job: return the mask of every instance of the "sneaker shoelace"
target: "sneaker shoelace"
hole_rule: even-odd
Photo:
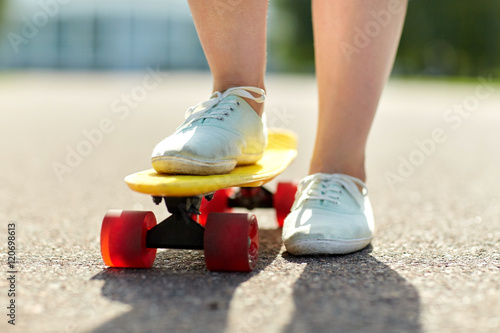
[[[225,116],[229,116],[229,113],[234,111],[234,105],[240,105],[240,102],[236,100],[225,100],[229,95],[233,95],[253,100],[259,103],[263,103],[265,99],[265,91],[259,88],[246,86],[244,87],[238,87],[230,88],[222,93],[218,91],[213,94],[209,100],[200,103],[188,109],[185,115],[186,121],[178,128],[190,125],[190,124],[199,119],[206,119],[213,118],[223,122]],[[251,92],[257,94],[256,98]]]
[[[363,197],[367,195],[367,188],[364,182],[354,177],[342,174],[316,174],[305,177],[299,184],[297,194],[301,196],[296,201],[292,210],[299,206],[306,200],[317,200],[330,202],[336,205],[341,205],[341,197],[344,190],[348,192],[355,200],[360,207],[364,206]],[[361,194],[356,184],[362,187],[362,192]]]

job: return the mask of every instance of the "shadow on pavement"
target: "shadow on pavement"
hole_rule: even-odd
[[[420,317],[420,297],[415,287],[393,270],[370,255],[372,249],[371,246],[359,252],[342,256],[319,256],[295,257],[285,253],[284,258],[290,262],[307,264],[304,270],[294,286],[293,297],[295,304],[295,311],[289,324],[283,332],[368,332],[372,333],[385,332],[421,332]]]
[[[203,255],[200,251],[167,250],[159,252],[153,269],[145,270],[108,268],[91,279],[105,281],[102,291],[103,296],[111,300],[130,305],[130,310],[106,322],[94,330],[93,333],[108,332],[227,332],[230,305],[236,290],[240,285],[258,274],[275,260],[281,247],[281,230],[260,230],[260,257],[258,269],[251,273],[215,273],[206,271]],[[368,332],[373,333],[400,332],[421,333],[420,316],[420,298],[415,287],[388,266],[375,259],[371,254],[372,248],[343,256],[322,256],[294,257],[285,252],[282,257],[290,263],[306,265],[293,287],[294,310],[282,332]],[[266,324],[255,330],[243,328],[243,332],[266,331]],[[266,305],[261,304],[263,311],[273,312],[271,308],[265,310]],[[242,318],[248,317],[250,313],[241,313]]]
[[[238,286],[256,275],[274,261],[279,252],[281,241],[281,230],[260,230],[260,249],[259,264],[257,270],[251,273],[215,273],[206,271],[203,255],[201,251],[189,251],[173,250],[159,251],[154,268],[147,270],[109,268],[94,276],[91,280],[104,280],[106,284],[102,288],[102,294],[109,299],[131,305],[131,310],[105,323],[92,332],[175,332],[183,331],[198,332],[223,332],[227,327],[227,320],[230,303]]]

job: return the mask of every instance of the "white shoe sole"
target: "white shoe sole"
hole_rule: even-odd
[[[370,244],[371,238],[366,239],[344,240],[313,239],[305,239],[285,242],[285,246],[288,252],[293,255],[309,255],[332,254],[346,254],[358,251],[364,248]]]
[[[255,164],[262,156],[262,154],[244,154],[237,159],[214,162],[210,162],[193,159],[177,156],[160,156],[152,158],[152,166],[158,173],[173,174],[204,175],[210,175],[225,174],[230,172],[238,165]]]
[[[156,157],[152,159],[152,163],[153,167],[158,173],[173,174],[207,175],[222,174],[230,172],[236,165],[236,160],[232,160],[221,162],[207,162],[184,158],[182,157],[169,156],[167,157]]]

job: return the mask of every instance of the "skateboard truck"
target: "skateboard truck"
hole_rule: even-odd
[[[197,196],[191,197],[155,197],[154,195],[153,200],[156,204],[160,204],[163,198],[171,215],[151,229],[147,231],[146,242],[147,248],[162,248],[185,249],[204,249],[204,227],[191,218],[194,215],[199,215],[202,198]]]
[[[154,203],[158,205],[164,200],[168,210],[172,215],[170,216],[147,232],[146,245],[149,248],[199,249],[203,249],[204,227],[192,218],[195,215],[199,215],[202,198],[201,196],[185,197],[170,197],[152,196]],[[268,190],[263,187],[242,187],[235,194],[227,199],[227,207],[230,208],[242,207],[251,210],[258,208],[273,208],[273,194]],[[214,194],[212,193],[204,196],[207,201],[212,201]]]
[[[199,249],[203,249],[204,228],[191,217],[194,215],[199,215],[202,197],[198,196],[188,197],[170,197],[152,196],[154,203],[158,205],[164,200],[168,210],[172,215],[170,216],[147,232],[146,245],[149,248]],[[263,187],[242,187],[236,194],[228,199],[227,204],[228,208],[242,207],[251,210],[258,208],[266,208],[273,207],[273,197],[272,193]],[[208,202],[213,199],[214,193],[204,196]]]

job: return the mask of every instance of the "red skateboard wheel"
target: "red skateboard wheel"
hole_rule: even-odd
[[[236,271],[247,272],[251,271],[257,266],[258,258],[259,241],[258,232],[258,224],[255,215],[249,214],[211,213],[207,219],[204,238],[205,258],[207,269],[213,271]]]
[[[278,183],[276,191],[273,198],[273,205],[276,211],[277,220],[279,227],[283,226],[285,218],[289,214],[295,199],[295,195],[297,190],[297,184],[290,182],[282,182]]]
[[[103,220],[101,232],[101,252],[105,265],[113,267],[148,268],[152,266],[156,256],[157,249],[149,248],[146,247],[146,232],[157,224],[156,219],[153,213],[149,211],[132,211],[110,210],[106,214]]]

